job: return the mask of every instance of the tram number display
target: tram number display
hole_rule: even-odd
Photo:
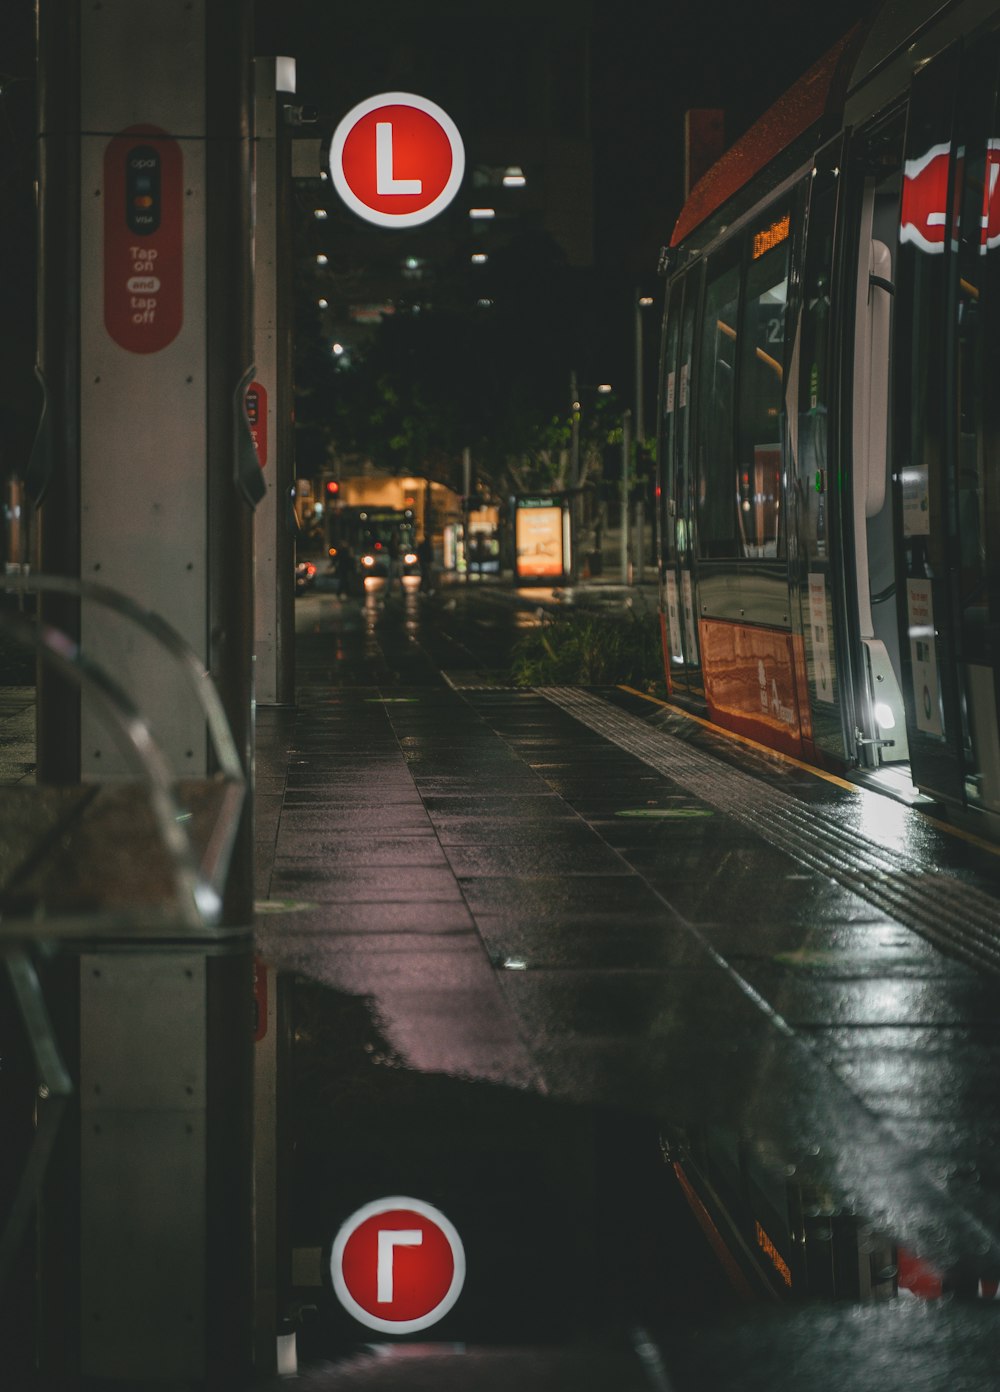
[[[752,260],[758,259],[782,242],[788,239],[790,232],[790,218],[788,214],[773,223],[768,227],[754,234],[752,246]]]

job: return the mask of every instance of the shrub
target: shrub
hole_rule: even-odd
[[[659,627],[655,615],[630,608],[613,614],[575,611],[544,615],[538,627],[527,632],[516,643],[512,651],[511,679],[516,686],[573,685],[599,686],[629,684],[647,692],[663,684],[663,671]]]

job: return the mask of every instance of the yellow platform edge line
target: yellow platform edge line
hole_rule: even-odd
[[[619,689],[658,705],[728,739],[800,769],[857,795],[862,791],[857,785],[748,737],[722,727],[666,701],[621,683]]]
[[[730,731],[669,702],[624,684],[619,684],[619,689],[664,708],[726,738],[793,766],[857,795],[868,790],[846,780],[736,732]],[[943,832],[996,856],[1000,856],[1000,846],[962,828],[930,816],[919,809],[915,809],[928,824]]]

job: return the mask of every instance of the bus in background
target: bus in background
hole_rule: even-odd
[[[345,544],[349,546],[361,575],[387,577],[389,573],[390,555],[395,554],[400,575],[418,574],[419,568],[414,514],[412,510],[361,506],[341,507],[335,515],[330,548],[331,559],[335,562],[337,553]]]

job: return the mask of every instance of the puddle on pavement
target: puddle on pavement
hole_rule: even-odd
[[[854,1167],[820,1146],[783,1152],[774,1135],[671,1115],[667,1096],[662,1117],[547,1097],[523,1088],[412,1070],[383,1035],[371,997],[349,996],[290,973],[277,984],[285,1055],[278,1064],[278,1312],[292,1318],[301,1366],[337,1362],[373,1345],[433,1341],[434,1347],[634,1345],[637,1329],[648,1329],[676,1392],[702,1386],[704,1342],[725,1329],[738,1342],[756,1320],[773,1323],[776,1311],[836,1310],[965,1302],[999,1311],[997,1255],[988,1243],[946,1264],[866,1214]],[[334,1292],[330,1250],[346,1219],[381,1198],[416,1198],[446,1217],[460,1235],[466,1270],[461,1294],[432,1328],[397,1336],[367,1329],[344,1308]],[[423,1239],[409,1229],[391,1239],[395,1278],[404,1281]],[[964,1336],[970,1347],[991,1330],[979,1326]],[[726,1382],[720,1365],[715,1386],[752,1385]],[[849,1200],[840,1181],[846,1172],[852,1181]]]

